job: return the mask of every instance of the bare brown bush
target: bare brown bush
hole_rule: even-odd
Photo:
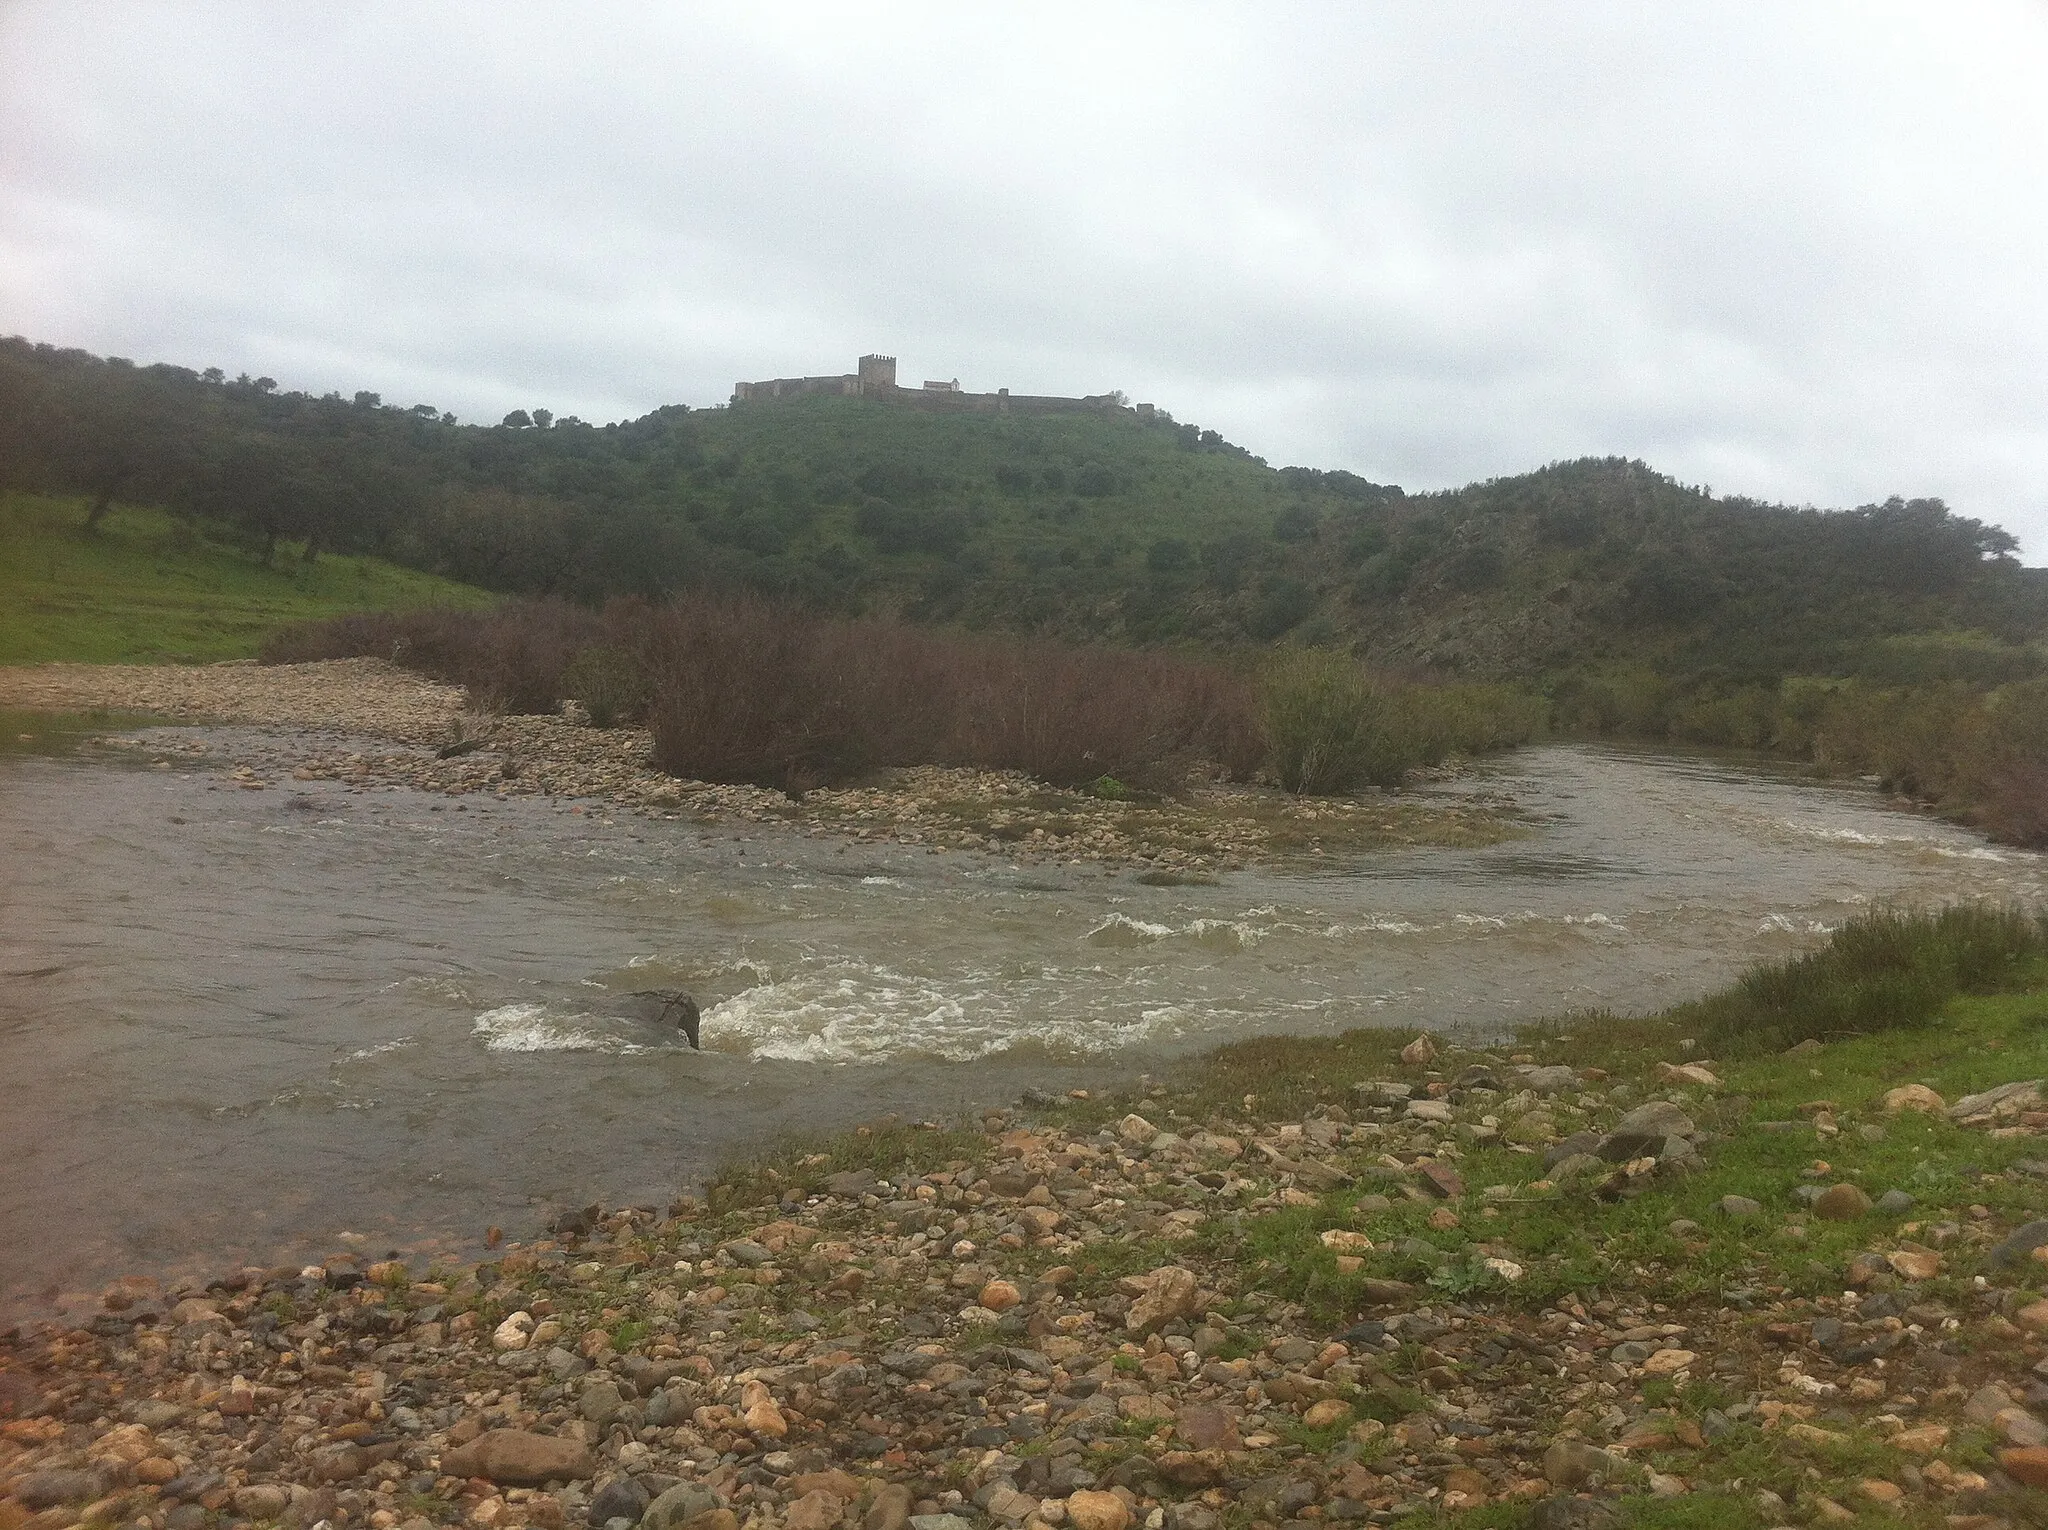
[[[2035,849],[2048,848],[2048,760],[2012,761],[1997,770],[1983,786],[1977,821],[1989,836],[2007,843]]]
[[[742,597],[681,602],[655,620],[649,658],[657,677],[651,721],[660,768],[694,778],[774,785],[794,792],[854,777],[877,766],[933,763],[1020,770],[1056,785],[1084,785],[1104,777],[1161,791],[1176,788],[1198,761],[1243,774],[1256,766],[1259,752],[1248,690],[1229,670],[1193,660],[936,632],[875,620],[849,621],[806,616],[784,605]]]
[[[514,601],[482,611],[439,609],[355,614],[284,629],[266,643],[260,656],[265,664],[364,656],[384,658],[433,677],[466,686],[476,707],[515,713],[544,713],[554,710],[565,695],[564,673],[581,649],[605,643],[625,621],[611,623],[597,613],[559,600]],[[637,649],[637,635],[624,646]]]
[[[643,688],[657,766],[683,778],[773,786],[796,794],[885,766],[940,764],[1018,770],[1059,786],[1085,786],[1108,778],[1126,788],[1166,792],[1180,788],[1197,766],[1241,779],[1260,767],[1266,748],[1251,684],[1231,668],[1186,657],[1073,647],[1049,641],[947,633],[889,621],[829,619],[755,596],[690,598],[658,610],[641,601],[615,601],[601,614],[557,601],[516,601],[483,612],[436,610],[351,616],[287,630],[265,647],[266,663],[372,654],[468,687],[477,706],[544,713],[589,684],[597,670],[636,707]]]

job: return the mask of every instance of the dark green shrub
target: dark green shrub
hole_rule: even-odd
[[[1117,479],[1113,471],[1099,462],[1090,461],[1079,469],[1073,480],[1073,489],[1076,494],[1087,497],[1102,497],[1114,493],[1117,488]]]
[[[1146,566],[1150,571],[1158,573],[1173,572],[1186,568],[1193,561],[1193,553],[1187,542],[1179,538],[1161,538],[1152,544],[1146,553]]]
[[[1246,627],[1253,637],[1263,640],[1277,638],[1302,622],[1315,607],[1315,594],[1305,581],[1288,575],[1281,575],[1268,580],[1253,609]]]
[[[1753,969],[1731,988],[1675,1012],[1711,1054],[1735,1054],[1780,1050],[1807,1039],[1827,1039],[1928,1024],[1955,995],[1999,991],[2029,980],[2048,956],[2048,916],[2013,905],[1968,901],[1935,912],[1879,910],[1849,921],[1820,949],[1785,962]]]
[[[1347,791],[1366,778],[1377,761],[1384,772],[1388,748],[1383,737],[1389,714],[1386,700],[1355,661],[1325,651],[1300,649],[1281,658],[1267,673],[1261,701],[1272,770],[1284,790],[1303,794],[1333,794]]]
[[[563,671],[562,688],[583,707],[593,727],[608,728],[640,719],[650,700],[651,684],[645,667],[635,655],[612,645],[593,645],[578,650]]]

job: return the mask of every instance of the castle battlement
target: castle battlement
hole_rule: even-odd
[[[1007,388],[993,393],[962,392],[958,379],[924,381],[920,389],[899,386],[896,357],[873,354],[859,358],[855,373],[830,376],[788,378],[736,383],[731,402],[737,404],[822,394],[873,398],[931,410],[984,413],[1129,412],[1145,418],[1153,414],[1152,406],[1140,404],[1133,411],[1119,393],[1079,397],[1012,395]]]

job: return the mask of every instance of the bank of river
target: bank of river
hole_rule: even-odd
[[[1477,794],[1437,797],[1369,792],[1345,799],[1296,799],[1271,790],[1197,782],[1179,799],[1135,800],[1050,788],[1019,773],[930,767],[884,771],[861,785],[814,790],[798,801],[766,788],[678,780],[652,768],[650,735],[636,728],[596,729],[568,716],[479,714],[468,711],[465,692],[370,658],[271,666],[242,662],[199,667],[60,664],[0,669],[0,706],[51,712],[103,709],[264,727],[228,737],[238,787],[256,791],[308,781],[335,781],[353,789],[396,786],[490,800],[574,798],[657,819],[788,826],[855,839],[955,850],[989,850],[1026,862],[1134,867],[1168,877],[1281,861],[1326,865],[1350,853],[1422,844],[1464,846],[1500,842],[1519,833],[1509,804]],[[115,737],[104,743],[163,752],[164,742]]]
[[[658,1206],[723,1162],[797,1131],[827,1131],[892,1110],[917,1120],[1039,1089],[1099,1088],[1241,1036],[1391,1024],[1478,1035],[1572,1008],[1650,1009],[1707,989],[1759,958],[1794,952],[1871,900],[2041,896],[2042,861],[1885,808],[1867,793],[1714,763],[1578,748],[1537,748],[1414,795],[1422,812],[1456,814],[1477,800],[1514,802],[1522,834],[1506,843],[1408,848],[1217,872],[1213,885],[1149,886],[1136,865],[848,837],[816,824],[629,811],[611,799],[421,791],[380,775],[296,778],[261,761],[375,753],[376,742],[277,720],[267,727],[121,731],[136,747],[17,753],[0,762],[0,949],[0,1224],[41,1230],[0,1250],[0,1294],[16,1315],[73,1309],[111,1275],[322,1255],[344,1233],[377,1250],[465,1246],[491,1223],[517,1230],[585,1201]],[[652,1025],[630,995],[669,986],[692,989],[706,1008],[702,1054]]]
[[[2038,1522],[2048,1481],[2048,1302],[2038,1298],[2048,1221],[2039,1219],[2042,1037],[2025,995],[1952,1007],[1948,1026],[1729,1065],[1659,1063],[1621,1075],[1587,1064],[1355,1040],[1323,1050],[1315,1077],[1268,1078],[1297,1104],[1275,1116],[1216,1082],[1048,1110],[983,1112],[954,1131],[870,1131],[647,1211],[587,1209],[474,1261],[380,1258],[356,1249],[169,1289],[143,1278],[112,1283],[90,1320],[0,1335],[0,1521],[8,1530],[471,1527],[475,1530],[1294,1530],[1403,1522],[1486,1530],[1870,1523],[1971,1530]],[[1900,1065],[1946,1088],[1890,1083]]]

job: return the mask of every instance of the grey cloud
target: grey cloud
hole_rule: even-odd
[[[1520,5],[612,8],[524,5],[65,5],[30,1],[0,14],[0,327],[91,348],[433,402],[475,419],[536,403],[598,419],[721,400],[735,378],[843,368],[862,350],[896,351],[907,373],[1056,393],[1121,386],[1267,455],[1435,487],[1587,452],[1626,453],[1717,490],[1832,504],[1927,492],[2021,532],[2034,560],[2048,555],[2048,311],[2033,291],[2048,252],[2048,204],[2036,187],[2048,140],[2048,21],[2026,4]]]

